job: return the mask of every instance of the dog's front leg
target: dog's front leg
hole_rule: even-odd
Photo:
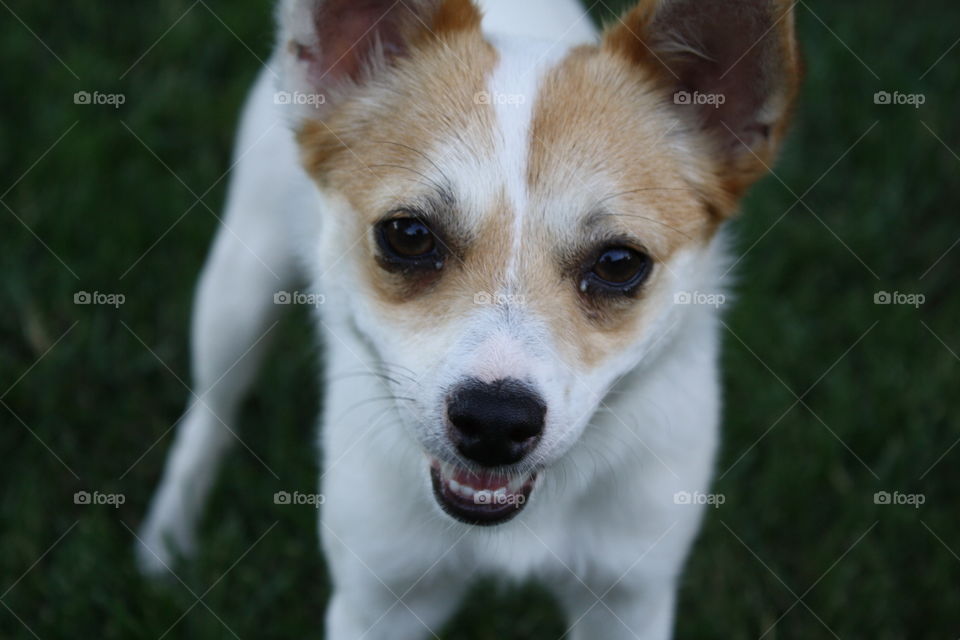
[[[453,568],[449,558],[456,553],[445,553],[445,548],[451,548],[449,541],[430,543],[429,531],[415,532],[381,526],[385,523],[376,523],[362,531],[329,524],[322,522],[324,545],[334,586],[326,617],[327,640],[416,640],[436,637],[461,600],[467,583]]]
[[[136,552],[141,569],[152,575],[166,575],[177,553],[190,554],[195,548],[195,530],[218,468],[230,446],[239,440],[236,421],[238,407],[258,370],[280,311],[289,307],[278,305],[277,295],[299,276],[295,246],[286,229],[294,227],[297,212],[302,208],[287,190],[297,193],[296,153],[291,135],[278,126],[279,117],[270,113],[273,98],[272,79],[264,72],[251,97],[238,144],[240,156],[234,170],[226,212],[197,289],[192,320],[192,376],[187,413],[180,422],[160,484],[138,538]]]
[[[418,640],[436,637],[461,600],[468,582],[464,565],[461,535],[437,519],[435,514],[417,508],[423,506],[413,497],[403,497],[403,490],[393,494],[385,483],[376,483],[382,490],[376,491],[364,482],[362,475],[348,472],[356,459],[371,462],[368,454],[350,452],[343,457],[344,463],[332,466],[324,480],[324,488],[327,498],[321,513],[320,532],[333,584],[333,592],[326,615],[327,640]]]

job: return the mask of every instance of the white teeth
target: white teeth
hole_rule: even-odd
[[[529,478],[522,476],[503,480],[504,484],[494,490],[490,489],[480,489],[453,479],[455,476],[463,479],[464,475],[457,466],[442,461],[438,466],[443,481],[450,493],[481,504],[504,504],[513,496],[521,493]]]
[[[494,491],[487,489],[478,490],[472,487],[461,484],[453,480],[448,480],[446,483],[450,492],[467,499],[476,501],[479,504],[502,504],[508,501],[510,495],[514,495],[517,491],[512,491],[506,487],[501,487]]]
[[[445,481],[450,492],[468,499],[472,499],[475,493],[473,488],[466,485],[463,485],[453,479]]]
[[[507,486],[507,488],[511,493],[515,493],[521,490],[526,483],[528,478],[522,477],[516,477],[511,480]]]

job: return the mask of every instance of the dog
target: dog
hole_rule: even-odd
[[[555,590],[574,639],[671,638],[674,628],[678,580],[704,514],[718,442],[720,311],[702,297],[721,293],[729,259],[725,229],[748,188],[768,171],[784,139],[802,74],[791,0],[643,0],[600,33],[575,0],[279,0],[279,40],[245,107],[224,220],[199,283],[192,326],[193,398],[184,416],[140,538],[139,561],[148,574],[164,573],[177,556],[195,551],[195,526],[219,464],[232,441],[238,402],[251,384],[288,289],[306,282],[317,302],[316,325],[325,349],[319,531],[334,587],[325,622],[329,640],[426,638],[451,615],[474,575],[541,580]]]

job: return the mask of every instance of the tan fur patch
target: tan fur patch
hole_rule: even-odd
[[[360,88],[324,121],[307,121],[298,135],[304,167],[321,186],[334,186],[361,216],[345,223],[349,238],[343,241],[348,245],[360,237],[366,281],[371,283],[376,299],[394,315],[427,328],[450,310],[450,301],[460,290],[485,291],[484,285],[501,273],[508,240],[495,227],[478,230],[464,228],[453,210],[445,221],[453,235],[445,240],[451,254],[442,278],[414,278],[385,272],[376,262],[376,244],[369,231],[382,217],[401,204],[454,185],[442,185],[442,170],[429,155],[440,145],[454,143],[463,157],[488,158],[494,145],[495,116],[491,107],[476,97],[486,90],[487,79],[497,64],[498,55],[480,33],[480,15],[470,1],[445,0],[430,31],[423,34],[407,57],[395,62],[395,68],[366,87]],[[419,299],[417,306],[404,304]]]
[[[572,246],[589,234],[582,224],[592,216],[607,237],[626,236],[639,240],[661,269],[680,247],[704,245],[714,234],[720,221],[707,205],[725,197],[698,148],[685,132],[681,122],[663,103],[652,79],[640,73],[624,58],[593,47],[585,47],[575,51],[547,77],[538,99],[533,125],[528,181],[534,208],[543,211],[544,218],[534,223],[546,228],[557,227],[550,217],[573,192],[594,190],[595,194],[574,217],[561,218],[565,228],[551,228],[552,244]],[[596,301],[585,298],[577,289],[576,274],[567,274],[567,280],[535,275],[559,272],[555,254],[532,250],[534,256],[546,256],[526,271],[538,280],[529,288],[549,295],[538,295],[540,312],[549,318],[554,332],[571,344],[575,360],[589,364],[601,361],[635,336],[645,307],[642,292],[637,300]],[[597,181],[606,184],[603,191],[597,191]]]
[[[469,31],[477,31],[481,28],[482,15],[472,0],[445,0],[436,14],[431,30],[436,34]]]
[[[417,31],[409,56],[393,62],[397,69],[373,79],[372,85],[357,89],[324,120],[308,120],[298,132],[302,160],[309,174],[318,180],[325,181],[331,159],[341,152],[353,150],[363,137],[356,132],[377,126],[376,120],[390,118],[415,126],[413,134],[423,134],[425,126],[432,126],[431,117],[448,116],[444,123],[453,126],[477,115],[475,95],[481,89],[486,76],[496,64],[496,54],[480,33],[481,14],[471,0],[443,0],[431,24],[416,23]],[[435,106],[422,100],[426,96],[433,100],[446,97],[450,105],[462,105],[464,113],[459,117],[452,113],[432,113],[429,107]],[[404,118],[403,108],[413,108],[414,117]],[[410,105],[416,91],[419,104]],[[472,89],[474,93],[464,94],[464,89]],[[418,137],[430,139],[432,135]]]

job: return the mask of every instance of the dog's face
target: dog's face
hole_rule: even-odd
[[[328,196],[324,222],[325,245],[336,249],[337,278],[350,292],[352,321],[377,353],[404,422],[421,444],[438,501],[449,514],[467,522],[493,524],[508,520],[525,504],[538,476],[573,448],[614,382],[664,344],[688,307],[674,304],[676,294],[711,282],[711,244],[717,230],[777,150],[797,83],[797,58],[788,3],[771,0],[645,2],[605,33],[599,45],[575,48],[490,41],[480,32],[480,15],[468,0],[401,2],[292,1],[284,5],[290,43],[287,76],[325,96],[323,107],[303,116],[298,132],[305,166]]]

